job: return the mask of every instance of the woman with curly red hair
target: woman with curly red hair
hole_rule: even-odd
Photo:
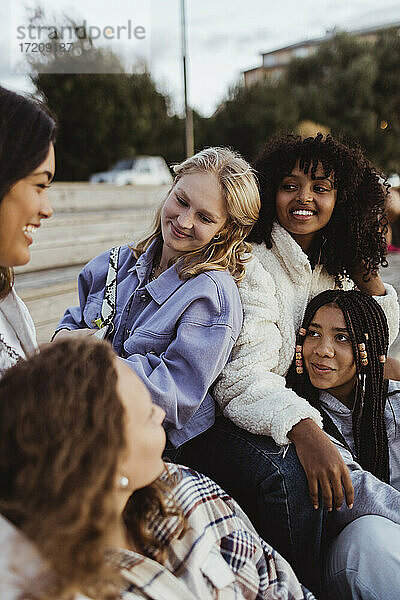
[[[321,509],[320,494],[328,510],[341,507],[345,496],[349,507],[353,502],[353,490],[348,470],[336,448],[322,430],[321,415],[309,402],[285,386],[285,378],[295,353],[295,337],[309,300],[324,289],[355,287],[375,297],[387,315],[392,342],[398,333],[398,314],[397,294],[391,286],[383,284],[377,268],[386,265],[384,201],[387,194],[380,175],[358,146],[345,144],[331,137],[319,134],[305,139],[295,135],[285,135],[270,140],[254,164],[260,183],[261,207],[259,219],[247,239],[253,243],[252,260],[247,264],[245,277],[239,288],[244,314],[244,324],[228,364],[214,387],[214,395],[223,413],[212,428],[180,449],[176,459],[209,475],[237,499],[255,522],[261,535],[268,534],[273,543],[295,568],[299,577],[314,591],[318,590],[318,569],[324,513]]]

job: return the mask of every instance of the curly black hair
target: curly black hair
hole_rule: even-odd
[[[253,164],[260,182],[261,208],[259,219],[247,239],[252,242],[265,243],[268,248],[272,248],[271,232],[273,224],[276,219],[276,195],[279,185],[284,177],[290,174],[297,160],[301,169],[307,174],[310,170],[312,180],[320,162],[326,177],[333,173],[337,198],[331,219],[315,238],[309,259],[315,263],[319,259],[329,274],[336,278],[336,283],[340,286],[343,279],[348,278],[354,266],[365,264],[365,277],[376,273],[380,265],[387,266],[386,255],[387,250],[385,235],[387,231],[387,222],[384,205],[388,192],[388,184],[383,176],[364,155],[358,144],[354,142],[346,143],[329,135],[325,137],[319,132],[315,137],[304,138],[298,135],[288,134],[275,137],[268,141],[260,155]]]

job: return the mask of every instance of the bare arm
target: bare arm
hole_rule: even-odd
[[[365,270],[362,266],[361,269],[353,270],[352,274],[352,278],[357,286],[359,290],[373,296],[382,296],[386,294],[385,286],[383,282],[379,273],[373,274],[368,275],[368,281],[364,281],[363,276],[365,274]]]
[[[400,381],[400,360],[396,359],[392,357],[388,357],[385,364],[384,375],[385,379],[388,379],[396,381]]]

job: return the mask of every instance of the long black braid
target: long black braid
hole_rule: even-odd
[[[389,334],[386,317],[382,309],[373,297],[359,291],[327,290],[310,301],[303,320],[302,328],[307,331],[315,314],[320,307],[329,304],[335,304],[342,310],[352,345],[355,360],[357,377],[354,394],[353,419],[353,434],[356,459],[364,469],[369,471],[385,482],[389,482],[389,460],[388,441],[384,416],[387,393],[387,383],[384,379],[384,364],[381,359],[387,355]],[[323,414],[324,426],[325,431],[340,441],[344,441],[336,426],[320,405],[318,390],[312,386],[305,368],[302,374],[296,373],[296,365],[294,359],[287,376],[287,386],[293,389],[300,396],[306,399]],[[363,366],[358,345],[364,343],[367,354],[368,364]],[[302,346],[306,336],[297,335],[297,344]]]

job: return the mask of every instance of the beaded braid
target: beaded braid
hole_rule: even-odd
[[[302,364],[302,348],[307,330],[317,310],[327,304],[335,304],[342,310],[353,348],[357,377],[354,396],[353,419],[353,432],[356,458],[362,467],[384,481],[389,482],[389,456],[387,435],[384,415],[387,393],[387,383],[384,379],[384,363],[388,348],[389,333],[386,317],[381,307],[372,297],[359,291],[328,290],[313,298],[307,308],[296,342],[296,357],[287,375],[287,385],[293,389],[324,414],[324,429],[343,443],[343,438],[330,418],[323,410],[319,402],[319,391],[312,386],[307,373]]]

